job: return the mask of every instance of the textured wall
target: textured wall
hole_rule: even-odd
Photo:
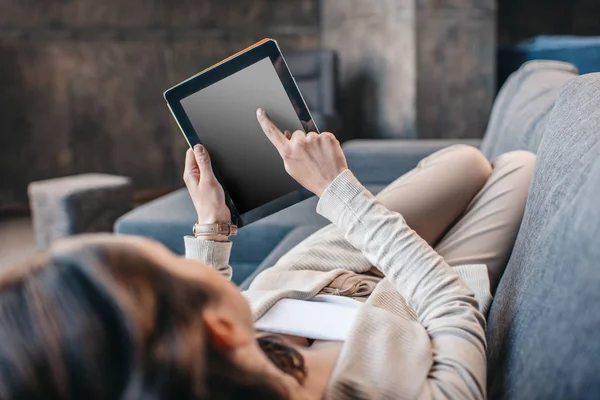
[[[417,7],[417,114],[418,134],[419,138],[478,138],[484,135],[495,93],[496,59],[496,15],[495,0],[417,0]]]
[[[433,138],[481,137],[484,132],[495,92],[495,0],[322,0],[322,32],[324,46],[339,51],[341,78],[340,104],[345,128],[351,137]]]
[[[26,205],[26,186],[29,181],[84,172],[102,172],[131,176],[138,191],[171,189],[181,185],[182,156],[186,146],[161,97],[164,90],[220,59],[264,37],[276,37],[284,51],[319,48],[319,14],[317,0],[206,0],[200,1],[178,0],[67,0],[57,1],[35,0],[0,0],[0,208]]]
[[[376,1],[354,0],[322,0],[322,31],[324,48],[335,49],[338,53],[340,67],[340,91],[339,99],[344,129],[344,137],[376,138],[381,137],[414,137],[416,133],[416,89],[415,0],[380,0]]]
[[[492,0],[85,0],[0,0],[0,207],[26,204],[26,186],[29,181],[84,172],[105,172],[131,176],[138,191],[171,189],[179,186],[184,143],[162,99],[162,91],[216,61],[264,37],[276,37],[284,51],[318,48],[322,44],[339,52],[341,80],[339,101],[346,137],[477,137],[483,135],[494,93],[496,1]],[[600,35],[600,3],[596,0],[500,0],[498,6],[498,41],[502,46],[541,33]]]

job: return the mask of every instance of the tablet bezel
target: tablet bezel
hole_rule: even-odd
[[[164,94],[165,100],[179,127],[190,147],[201,144],[199,136],[193,127],[181,104],[181,100],[246,68],[268,57],[271,61],[280,80],[290,100],[298,106],[295,111],[306,132],[311,131],[319,132],[314,120],[302,96],[277,43],[274,39],[267,38],[233,55],[169,89]],[[226,203],[231,212],[233,223],[241,227],[294,204],[310,196],[312,194],[299,185],[298,190],[293,191],[266,204],[253,209],[243,214],[239,213],[223,182],[219,177],[218,166],[213,165],[213,169],[217,178],[223,187],[225,193]],[[280,62],[280,68],[276,67],[276,62]]]

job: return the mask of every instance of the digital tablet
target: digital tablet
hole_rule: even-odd
[[[226,202],[231,211],[233,223],[241,227],[296,203],[311,195],[285,172],[283,161],[278,152],[263,132],[256,118],[256,111],[259,107],[266,110],[273,122],[282,130],[318,131],[313,119],[280,50],[276,41],[272,39],[264,39],[207,69],[166,91],[164,96],[171,111],[189,145],[203,144],[210,154],[215,174],[225,192]]]

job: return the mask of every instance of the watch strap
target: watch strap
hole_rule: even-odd
[[[194,224],[193,231],[194,236],[197,237],[213,235],[219,234],[217,235],[232,236],[237,235],[238,231],[238,227],[235,225],[228,222],[217,222],[219,223],[207,224],[202,224],[198,223]]]

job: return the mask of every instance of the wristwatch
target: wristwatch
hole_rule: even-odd
[[[237,235],[238,231],[238,227],[235,225],[228,222],[221,222],[210,224],[201,224],[196,222],[193,227],[193,231],[194,237],[208,236],[217,234],[227,236],[227,237]]]

